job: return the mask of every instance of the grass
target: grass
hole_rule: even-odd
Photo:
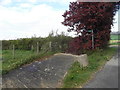
[[[2,61],[0,61],[0,73],[2,73]]]
[[[120,34],[116,35],[112,35],[110,36],[111,40],[110,41],[110,45],[120,45]]]
[[[61,87],[66,88],[74,88],[78,87],[78,88],[86,83],[91,77],[93,73],[97,71],[100,67],[104,65],[106,61],[107,61],[115,54],[116,50],[116,48],[108,48],[104,50],[89,51],[88,54],[89,65],[88,66],[83,68],[83,66],[82,68],[78,62],[75,62],[69,70],[67,75],[66,76],[63,82],[63,86]]]
[[[110,43],[110,45],[120,45],[120,41],[119,43]]]
[[[110,38],[111,36],[111,40],[120,40],[120,35],[111,35]]]
[[[110,40],[110,45],[120,45],[120,40]]]
[[[13,58],[12,51],[10,50],[3,50],[2,54],[3,58],[2,67],[2,74],[5,74],[12,70],[17,68],[25,64],[31,63],[32,62],[37,59],[39,59],[40,61],[40,59],[45,57],[48,56],[52,55],[56,52],[50,52],[42,53],[42,52],[38,54],[34,52],[30,51],[20,50],[16,50],[15,53],[15,59]]]

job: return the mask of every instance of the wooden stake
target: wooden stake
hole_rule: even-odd
[[[15,45],[13,45],[13,59],[15,59]]]
[[[39,52],[39,42],[37,42],[37,55]]]
[[[52,51],[52,45],[51,47],[52,42],[50,40],[49,45],[50,51]]]
[[[31,51],[33,51],[33,44],[31,47]]]

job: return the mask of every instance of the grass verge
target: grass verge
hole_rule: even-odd
[[[110,40],[109,44],[112,45],[120,45],[120,40]]]
[[[80,66],[81,65],[77,62],[75,62],[69,70],[68,73],[64,79],[63,84],[63,86],[61,87],[66,88],[74,88],[78,87],[79,88],[83,85],[90,79],[92,74],[98,70],[100,70],[98,69],[104,65],[106,61],[110,60],[110,59],[115,53],[117,49],[115,48],[108,48],[104,50],[101,50],[91,51],[87,53],[88,55],[89,64],[88,67],[84,67],[84,68]]]
[[[120,42],[116,43],[110,43],[110,45],[120,45]]]
[[[3,54],[2,68],[2,72],[0,73],[4,74],[8,73],[10,71],[19,67],[23,65],[28,64],[38,59],[39,60],[52,55],[56,53],[57,52],[50,52],[42,53],[42,52],[38,54],[34,53],[36,52],[21,50],[16,50],[15,53],[15,60],[12,56],[12,51],[10,50],[3,50],[2,56]]]

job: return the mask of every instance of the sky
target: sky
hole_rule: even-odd
[[[58,33],[61,33],[63,30],[67,35],[74,36],[75,33],[68,33],[67,30],[68,27],[65,26],[60,23],[65,19],[62,16],[65,11],[69,9],[69,2],[77,1],[75,0],[0,0],[0,40],[5,40],[21,38],[29,38],[33,36],[40,37],[44,37],[48,36],[51,31],[57,31],[58,29]],[[118,12],[115,17],[116,18],[114,22],[114,28],[112,28],[112,31],[118,31]]]

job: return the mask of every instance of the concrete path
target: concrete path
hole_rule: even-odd
[[[24,66],[18,69],[14,70],[7,74],[2,76],[2,87],[5,88],[56,88],[60,86],[61,84],[62,79],[63,81],[64,76],[70,67],[71,65],[74,61],[72,56],[60,55],[56,55],[46,60],[41,61],[37,61],[33,63],[26,66]]]
[[[110,61],[108,61],[102,70],[96,73],[94,78],[87,83],[84,87],[85,88],[118,88],[118,56],[120,56],[120,49],[119,47],[118,52]]]

